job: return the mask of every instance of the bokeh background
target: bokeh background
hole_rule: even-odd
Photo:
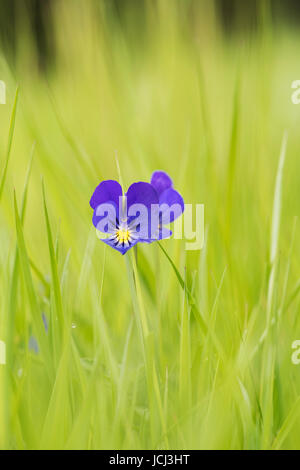
[[[299,314],[300,267],[299,262],[299,140],[300,106],[292,104],[292,82],[300,78],[299,45],[299,1],[266,1],[102,0],[0,1],[0,79],[6,83],[6,104],[0,106],[0,339],[6,343],[6,365],[0,365],[0,448],[31,449],[44,448],[133,449],[227,449],[300,448],[300,365],[292,364],[292,343],[300,337]],[[205,245],[201,251],[186,252],[184,240],[166,240],[162,244],[138,245],[137,260],[131,252],[123,257],[98,240],[92,225],[89,200],[95,187],[104,179],[119,179],[120,172],[126,189],[133,181],[148,181],[157,168],[168,172],[187,203],[205,204]]]

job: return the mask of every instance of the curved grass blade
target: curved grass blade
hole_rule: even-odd
[[[18,284],[18,278],[19,260],[18,247],[16,246],[14,257],[13,267],[12,272],[11,285],[9,301],[9,309],[10,315],[8,324],[9,328],[7,344],[8,356],[10,350],[10,346],[12,343],[12,336],[14,320],[15,313],[16,309],[16,305]],[[22,199],[20,219],[22,226],[23,226],[25,216],[28,187],[31,172],[34,147],[33,147],[31,156],[27,172],[23,193]]]
[[[8,430],[10,429],[11,421],[9,414],[10,402],[11,398],[12,382],[11,371],[13,367],[13,338],[15,323],[15,317],[17,306],[17,297],[19,276],[18,278],[19,270],[19,261],[18,246],[16,245],[14,254],[9,297],[6,341],[7,361],[8,366],[6,369],[7,374],[6,385],[6,425]],[[26,176],[22,199],[20,220],[22,225],[25,217],[28,186],[31,172],[34,147],[33,145],[30,159]],[[8,436],[10,432],[6,432],[6,436]]]
[[[19,216],[15,192],[14,197],[15,216],[17,236],[18,250],[19,258],[23,273],[28,296],[34,329],[36,333],[38,341],[48,372],[51,370],[50,366],[51,364],[48,343],[47,345],[47,338],[42,318],[42,315],[38,303],[32,279],[29,260],[25,244],[21,221]]]
[[[196,305],[196,302],[194,297],[190,291],[172,260],[159,241],[158,244],[165,255],[172,267],[174,271],[179,283],[183,290],[185,290],[189,303],[200,328],[205,336],[209,334],[211,338],[215,348],[218,352],[223,362],[225,359],[225,353],[222,346],[219,341],[213,330],[208,326],[199,310]]]
[[[46,225],[48,241],[49,255],[50,256],[51,272],[53,286],[53,290],[56,310],[58,320],[60,328],[60,332],[64,331],[63,330],[64,324],[64,319],[62,302],[60,284],[58,273],[56,257],[55,252],[52,235],[49,218],[47,206],[46,201],[44,184],[42,184],[44,210]]]
[[[296,422],[297,422],[299,418],[300,408],[300,397],[299,395],[296,401],[292,407],[288,415],[282,425],[275,438],[271,447],[271,450],[276,450],[280,449],[286,438]]]
[[[10,122],[8,141],[8,142],[5,161],[0,182],[0,201],[2,196],[2,195],[5,182],[7,173],[8,165],[10,157],[11,150],[14,131],[15,125],[16,112],[18,99],[19,89],[19,87],[17,87],[15,95],[14,102],[11,115]]]

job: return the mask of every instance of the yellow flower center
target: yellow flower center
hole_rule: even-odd
[[[116,237],[119,243],[125,243],[129,242],[131,238],[130,235],[130,231],[127,229],[120,229],[116,231]]]

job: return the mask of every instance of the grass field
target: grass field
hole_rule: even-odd
[[[266,7],[259,12],[257,31],[224,35],[212,2],[187,3],[179,0],[147,2],[145,12],[128,7],[121,20],[108,2],[82,1],[58,1],[54,13],[55,60],[44,75],[39,69],[29,23],[21,10],[14,65],[3,48],[0,52],[0,79],[6,83],[6,105],[0,105],[0,338],[6,345],[6,365],[0,365],[0,448],[26,449],[267,449],[300,448],[300,367],[291,362],[292,342],[300,338],[300,227],[297,221],[300,204],[300,107],[291,103],[291,83],[300,77],[299,52],[299,31],[271,21]],[[138,245],[137,264],[131,249],[124,257],[98,240],[91,221],[90,198],[97,184],[106,179],[118,179],[118,160],[125,188],[135,181],[149,181],[153,170],[161,169],[169,173],[187,203],[205,205],[205,245],[201,251],[185,251],[185,240],[165,240],[161,244],[174,266],[157,243]]]

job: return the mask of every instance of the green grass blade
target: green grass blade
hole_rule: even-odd
[[[49,348],[46,334],[42,318],[42,313],[39,307],[38,302],[33,283],[30,268],[30,264],[25,244],[21,222],[18,212],[16,197],[14,193],[15,220],[16,222],[17,239],[19,258],[22,269],[27,291],[35,333],[46,365],[46,370],[51,371],[51,363],[49,355]]]
[[[171,265],[174,271],[180,285],[185,291],[189,301],[191,307],[196,319],[203,334],[205,335],[209,334],[212,340],[213,344],[215,348],[218,352],[223,362],[225,359],[225,354],[223,348],[213,330],[210,329],[202,315],[196,305],[195,299],[190,291],[172,260],[166,251],[163,247],[159,241],[158,244],[161,249]]]
[[[10,157],[13,138],[15,125],[16,112],[17,108],[18,99],[19,91],[19,87],[17,87],[14,100],[11,116],[10,121],[10,123],[8,141],[6,155],[4,166],[1,177],[0,182],[0,201],[2,196],[2,195],[6,178],[7,174],[8,165]]]
[[[277,172],[276,179],[274,195],[273,207],[272,216],[271,237],[270,244],[270,271],[268,287],[267,306],[267,329],[270,327],[271,321],[272,306],[274,289],[275,278],[276,274],[276,263],[278,248],[278,243],[280,228],[281,206],[282,178],[284,164],[286,152],[287,142],[287,134],[286,131],[283,137]]]
[[[56,312],[58,320],[59,328],[59,333],[62,337],[64,330],[64,326],[65,322],[62,303],[60,283],[58,273],[57,262],[54,248],[52,235],[49,218],[46,200],[45,193],[44,185],[42,185],[43,196],[44,212],[45,216],[46,226],[48,241],[48,246],[50,259],[51,269],[51,273],[53,289],[53,293],[55,302]]]
[[[294,426],[297,422],[299,418],[300,408],[300,395],[295,402],[287,416],[278,432],[272,444],[271,449],[274,450],[278,450],[281,448],[289,434],[292,430]]]

